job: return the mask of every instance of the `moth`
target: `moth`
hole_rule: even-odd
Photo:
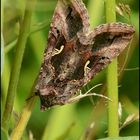
[[[35,89],[35,94],[40,97],[42,111],[55,105],[61,105],[66,104],[69,100],[71,98],[85,85],[98,73],[103,69],[115,58],[124,50],[129,43],[133,36],[135,31],[133,27],[124,23],[109,23],[100,25],[92,30],[90,29],[89,18],[87,10],[82,0],[58,0],[54,13],[50,27],[48,38],[48,43],[44,53],[44,59],[40,71]]]

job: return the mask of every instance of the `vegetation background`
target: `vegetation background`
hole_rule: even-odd
[[[103,138],[107,136],[107,129],[108,125],[107,114],[107,102],[109,101],[102,98],[96,97],[87,97],[77,102],[67,105],[55,107],[43,112],[40,111],[40,101],[38,97],[36,102],[26,128],[22,136],[22,140],[34,139],[39,140],[61,140],[65,139],[70,140],[79,140]],[[139,9],[139,0],[119,0],[115,3],[117,4],[121,3],[129,5],[131,11],[130,16],[124,12],[121,16],[121,11],[117,13],[117,21],[125,22],[134,26],[136,31],[134,38],[128,52],[128,48],[120,55],[119,60],[119,68],[121,68],[127,59],[127,62],[124,70],[119,76],[119,100],[121,105],[120,109],[121,113],[119,122],[121,127],[123,124],[123,128],[120,131],[120,136],[138,136],[139,134],[138,116],[139,108],[138,106],[139,102],[139,97],[138,93],[139,89],[139,70],[137,69],[139,66]],[[47,38],[52,16],[56,5],[57,0],[38,0],[34,9],[32,17],[31,32],[28,38],[24,55],[16,95],[14,101],[14,106],[12,116],[10,120],[9,129],[9,133],[11,133],[16,125],[20,116],[25,105],[25,101],[29,96],[30,91],[34,81],[39,71],[44,50],[47,45]],[[3,37],[4,39],[4,51],[5,55],[4,60],[4,64],[2,68],[4,67],[1,79],[2,103],[1,111],[3,115],[3,113],[9,81],[10,73],[15,52],[15,46],[16,42],[19,32],[19,21],[23,14],[25,5],[25,0],[3,0],[2,3],[1,20]],[[89,12],[91,25],[92,28],[102,23],[105,23],[104,0],[84,0],[85,5],[86,5]],[[106,68],[95,77],[87,86],[83,88],[83,92],[85,92],[91,87],[97,84],[101,83],[104,84],[93,91],[100,94],[105,94],[104,86],[106,82]],[[127,120],[129,115],[129,120],[125,126],[124,122]]]

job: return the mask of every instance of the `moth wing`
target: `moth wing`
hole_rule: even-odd
[[[94,31],[88,34],[87,37],[85,35],[85,37],[84,36],[80,38],[80,42],[87,46],[92,48],[91,53],[92,51],[92,55],[89,59],[89,64],[86,66],[90,68],[90,69],[87,73],[85,70],[85,78],[84,76],[85,81],[89,81],[90,80],[99,72],[103,69],[115,58],[125,49],[130,42],[133,36],[134,32],[135,32],[133,27],[129,25],[122,23],[111,23],[109,24],[105,24],[101,25],[94,29]],[[86,39],[83,38],[85,38],[86,37]]]
[[[89,26],[90,26],[89,22],[89,18],[87,10],[85,7],[84,3],[80,0],[81,1],[71,0],[59,0],[57,3],[53,16],[48,38],[48,42],[46,50],[45,49],[46,59],[47,59],[51,57],[52,53],[55,48],[59,50],[61,49],[61,46],[73,39],[77,34],[77,32],[87,32],[90,30]]]
[[[50,31],[49,31],[47,47],[45,48],[44,55],[44,59],[41,68],[38,80],[38,85],[37,83],[36,89],[38,89],[41,87],[43,87],[50,81],[55,77],[55,69],[52,65],[51,59],[52,60],[53,58],[53,63],[60,65],[62,58],[61,60],[61,56],[63,57],[63,53],[62,52],[65,48],[67,43],[70,42],[75,39],[76,36],[77,38],[77,32],[81,32],[88,31],[89,29],[89,19],[87,11],[82,1],[80,0],[58,0],[53,16],[50,27]],[[57,55],[61,53],[62,53],[62,55]]]

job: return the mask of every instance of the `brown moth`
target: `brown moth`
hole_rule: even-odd
[[[58,2],[53,16],[52,21],[50,28],[47,47],[44,53],[44,60],[42,64],[35,89],[36,91],[35,93],[40,97],[41,103],[41,110],[43,111],[47,108],[51,107],[55,105],[62,105],[68,103],[69,99],[73,97],[77,91],[79,91],[81,87],[85,85],[99,72],[103,69],[115,58],[124,50],[129,43],[132,38],[135,31],[133,27],[124,23],[113,23],[103,24],[97,27],[93,31],[90,30],[89,18],[86,7],[81,0],[58,0]]]

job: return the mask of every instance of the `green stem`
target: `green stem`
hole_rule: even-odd
[[[23,21],[21,24],[20,28],[20,32],[16,47],[16,50],[14,59],[11,73],[9,86],[8,89],[7,97],[6,101],[5,108],[2,120],[2,127],[7,130],[8,130],[8,128],[9,122],[13,107],[15,95],[16,93],[18,83],[20,72],[23,56],[27,39],[30,29],[31,18],[34,5],[34,4],[36,0],[27,0],[26,3],[26,8],[24,16]]]
[[[36,99],[34,96],[33,98],[29,100],[23,110],[21,115],[15,128],[12,132],[10,139],[13,140],[17,140],[21,139],[21,137],[23,133],[28,121],[30,117],[35,103]],[[33,93],[34,85],[32,88],[31,95]]]
[[[1,103],[2,107],[1,105],[2,113],[3,114],[4,107],[6,99],[6,97],[8,86],[10,74],[10,65],[9,60],[7,55],[5,53],[4,64],[4,68],[3,73],[1,79],[1,91],[2,89],[1,97],[2,101],[1,99],[2,103],[1,101],[2,105]]]
[[[31,35],[35,33],[40,31],[41,30],[42,30],[48,26],[49,25],[45,22],[43,23],[34,29],[31,29],[31,30],[28,35],[29,38],[30,36]],[[14,48],[17,42],[17,38],[11,42],[7,45],[6,45],[4,50],[5,54],[6,54]]]
[[[119,126],[118,109],[118,84],[117,67],[117,59],[116,59],[108,66],[107,77],[107,86],[108,96],[111,100],[112,98],[112,102],[109,102],[108,105],[108,133],[109,137],[117,137],[119,134]],[[109,22],[114,22],[116,21],[115,4],[115,0],[106,0],[106,21]]]
[[[90,18],[91,29],[92,28],[93,28],[100,24],[100,23],[102,20],[103,19],[99,18],[103,16],[104,5],[104,1],[102,0],[89,0],[88,2],[88,6],[87,4],[88,8],[87,6],[88,11]]]
[[[4,49],[6,55],[10,50],[12,50],[14,48],[17,43],[17,39],[14,40],[7,45],[5,47],[5,51]]]
[[[32,98],[30,101],[29,99],[23,110],[16,126],[12,132],[11,136],[11,140],[16,140],[20,139],[24,131],[24,129],[25,129],[29,119],[31,115],[32,111],[34,107],[35,101],[36,100]],[[45,45],[44,43],[46,42],[42,41],[46,39],[43,38],[43,34],[40,32],[35,33],[37,34],[32,34],[29,38],[30,43],[33,44],[30,46],[34,46],[34,52],[36,55],[37,63],[39,62],[40,58],[40,56],[43,54],[39,54],[43,52],[43,47],[37,48],[39,47],[35,45],[38,45],[39,42],[40,46],[44,46]],[[36,83],[37,78],[38,79],[38,75],[35,81],[30,94],[29,97],[31,97],[34,91]],[[34,23],[35,21],[36,23],[36,19],[35,17],[32,19]],[[39,49],[42,48],[40,52],[40,50],[37,49]],[[38,38],[38,40],[35,39]]]

